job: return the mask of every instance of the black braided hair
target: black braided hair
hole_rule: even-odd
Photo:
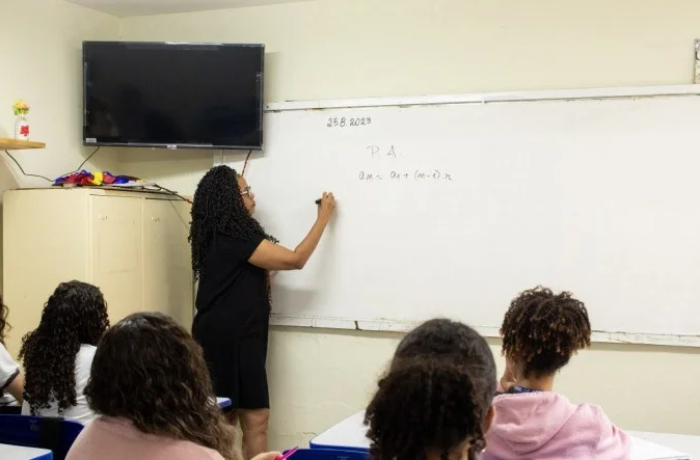
[[[82,344],[86,344],[96,346],[109,325],[106,303],[98,287],[78,281],[61,283],[50,297],[43,310],[39,326],[24,336],[19,358],[24,358],[25,375],[24,398],[29,404],[33,415],[39,409],[49,408],[52,400],[57,401],[59,412],[77,404],[75,373],[75,360]]]
[[[437,318],[422,325],[407,335],[398,347],[389,371],[379,382],[377,392],[367,408],[365,422],[370,426],[367,435],[371,439],[370,456],[373,460],[426,460],[430,454],[438,454],[445,459],[454,450],[466,443],[470,443],[469,455],[471,460],[485,445],[484,422],[496,391],[496,368],[493,355],[486,341],[475,331],[464,324]]]
[[[571,358],[577,351],[591,346],[591,327],[587,311],[584,303],[572,297],[572,293],[566,292],[555,294],[549,289],[539,287],[522,293],[512,301],[511,305],[504,318],[500,331],[503,338],[502,352],[504,356],[512,358],[521,366],[524,378],[533,377],[537,378],[554,374],[568,363]]]
[[[238,175],[235,170],[224,165],[211,168],[200,181],[195,192],[191,213],[192,220],[190,230],[189,239],[191,246],[191,263],[196,279],[201,275],[213,237],[217,233],[245,240],[251,240],[261,237],[273,242],[278,243],[275,238],[267,234],[257,220],[253,218],[246,209],[238,182]]]

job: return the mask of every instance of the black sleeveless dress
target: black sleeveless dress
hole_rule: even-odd
[[[216,396],[231,398],[233,409],[260,409],[269,408],[269,397],[266,367],[270,305],[268,289],[268,272],[252,265],[247,261],[263,240],[262,236],[250,241],[235,238],[218,233],[211,243],[200,278],[196,301],[197,312],[193,324],[193,335],[203,348]]]

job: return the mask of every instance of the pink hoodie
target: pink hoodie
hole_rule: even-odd
[[[512,459],[535,460],[562,460],[567,459],[584,460],[628,460],[630,456],[630,442],[628,436],[621,430],[612,424],[600,407],[587,404],[575,405],[562,395],[550,392],[534,392],[528,393],[498,395],[494,400],[495,415],[493,423],[487,434],[487,448],[479,459],[484,460],[508,460]]]

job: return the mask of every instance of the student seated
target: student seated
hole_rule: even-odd
[[[24,403],[21,413],[49,417],[61,417],[84,424],[90,423],[94,416],[83,393],[89,377],[90,368],[98,342],[109,325],[106,302],[99,288],[87,283],[76,281],[71,281],[59,285],[50,297],[43,310],[39,326],[24,337],[19,357],[24,361],[25,375]]]
[[[5,332],[10,327],[7,321],[8,309],[3,303],[0,296],[0,413],[3,413],[2,408],[12,405],[21,404],[23,396],[22,396],[24,384],[19,365],[14,361],[4,345]]]
[[[502,350],[506,360],[507,369],[501,381],[504,392],[494,399],[495,417],[488,435],[483,460],[520,459],[552,460],[557,459],[589,459],[612,460],[628,459],[630,455],[630,442],[625,433],[612,424],[599,407],[587,404],[573,404],[565,397],[552,391],[556,373],[565,366],[577,351],[590,346],[591,340],[591,328],[585,305],[566,292],[556,295],[544,288],[537,288],[523,293],[513,301],[503,320],[501,331],[503,338]]]
[[[388,372],[379,382],[377,391],[366,412],[366,422],[369,426],[368,436],[371,440],[370,457],[375,460],[450,460],[475,459],[484,446],[486,432],[493,417],[492,400],[496,392],[496,370],[493,355],[486,341],[474,330],[463,324],[442,319],[426,322],[408,334],[399,345]]]
[[[83,430],[69,452],[66,460],[223,460],[239,460],[240,456],[234,449],[234,427],[228,424],[216,403],[207,367],[200,347],[186,330],[164,315],[156,313],[137,313],[129,316],[108,330],[100,342],[93,362],[90,380],[85,392],[92,409],[98,414],[98,418]],[[255,460],[274,460],[279,453],[260,454]]]

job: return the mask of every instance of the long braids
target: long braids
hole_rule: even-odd
[[[252,217],[246,209],[242,196],[242,191],[238,184],[238,176],[235,170],[227,166],[223,165],[210,169],[199,182],[194,197],[191,213],[192,220],[188,239],[191,245],[191,263],[196,278],[200,277],[204,268],[207,254],[217,233],[245,240],[252,240],[260,237],[276,243],[276,239],[266,233],[258,221]]]

